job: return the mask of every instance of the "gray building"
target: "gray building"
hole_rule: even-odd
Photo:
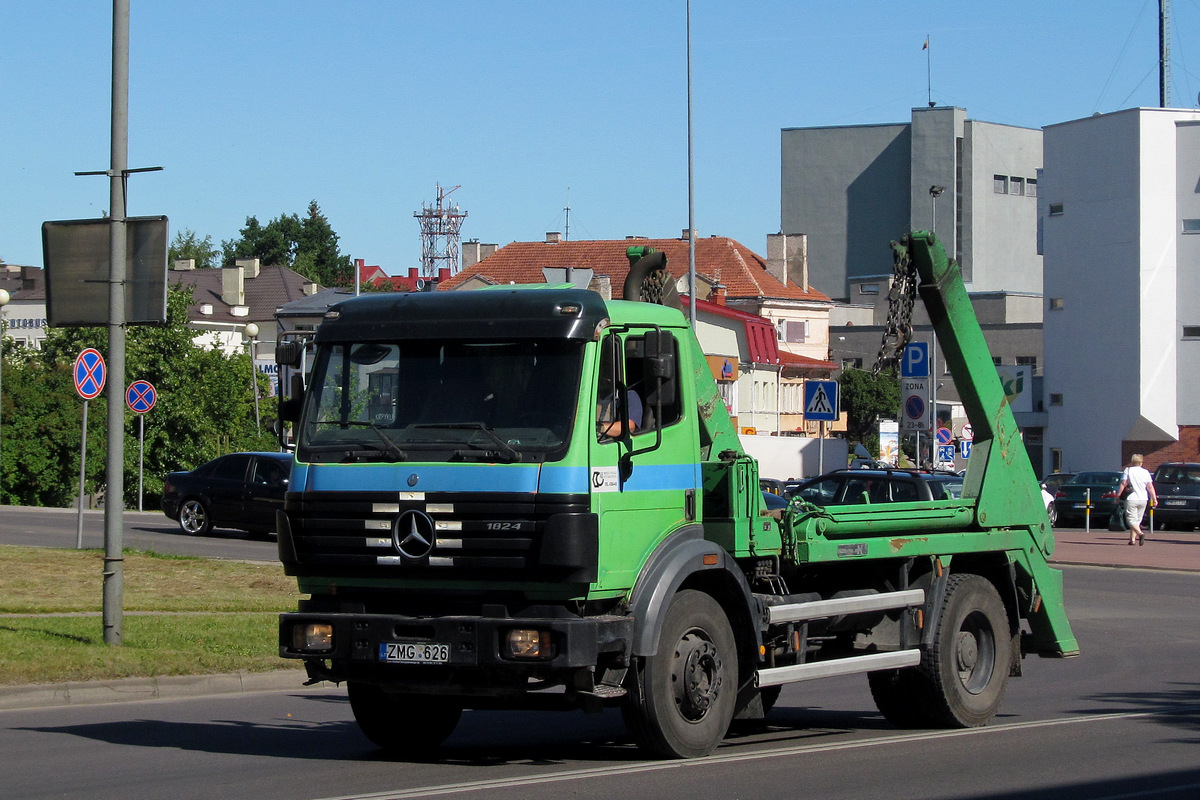
[[[835,299],[857,304],[870,299],[851,295],[851,281],[891,273],[889,241],[912,229],[934,229],[961,265],[968,292],[1042,293],[1042,262],[1037,250],[1037,174],[1042,165],[1042,131],[970,120],[964,109],[953,107],[914,108],[909,123],[783,129],[781,136],[781,231],[807,235],[809,284]]]
[[[1044,462],[1042,443],[1046,417],[1042,395],[1042,259],[1038,249],[1038,176],[1042,166],[1042,131],[971,120],[961,107],[914,108],[910,123],[784,129],[781,141],[781,230],[806,239],[805,267],[810,285],[838,301],[830,316],[829,359],[845,367],[873,367],[888,312],[887,299],[892,277],[890,241],[910,230],[933,229],[959,266],[1004,383],[1022,391],[1012,406],[1036,468]],[[949,417],[956,435],[965,421],[952,378],[944,372],[944,360],[936,346],[938,414]],[[914,339],[932,343],[934,334],[919,302],[913,312]]]

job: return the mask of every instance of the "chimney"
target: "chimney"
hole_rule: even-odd
[[[708,301],[720,306],[726,306],[726,286],[720,283],[716,283],[711,286],[707,299]]]
[[[173,263],[173,270],[180,271],[195,270],[195,259],[176,259]]]
[[[318,290],[318,283],[311,281],[307,281],[302,284],[302,291],[305,296],[311,296],[316,294]]]
[[[438,278],[437,276],[438,283],[442,283],[447,281],[451,278],[451,273],[450,268],[443,267],[438,269]]]
[[[683,229],[681,233],[681,239],[685,241],[689,241],[689,229]],[[699,236],[698,229],[692,229],[691,232],[697,239]]]
[[[562,234],[559,232],[547,232],[545,241],[548,243],[559,243],[562,238]]]
[[[222,291],[221,298],[223,302],[230,306],[241,306],[245,304],[245,267],[235,262],[235,266],[222,268]]]
[[[258,277],[260,273],[260,259],[256,258],[250,259],[235,259],[235,266],[241,267],[245,269],[244,278],[253,279]]]
[[[767,251],[766,268],[768,273],[785,285],[790,281],[807,291],[809,287],[808,278],[807,249],[807,234],[787,234],[780,233],[767,235]]]

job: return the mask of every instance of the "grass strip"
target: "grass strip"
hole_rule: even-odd
[[[281,565],[163,556],[148,552],[124,553],[124,612],[152,612],[145,615],[125,614],[122,619],[122,646],[105,645],[100,612],[103,606],[102,551],[0,546],[0,614],[39,615],[92,612],[92,616],[0,616],[0,686],[104,679],[272,670],[295,665],[277,656],[277,613],[295,608],[299,596],[294,580],[284,575]]]

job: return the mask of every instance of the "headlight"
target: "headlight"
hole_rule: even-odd
[[[293,626],[292,631],[292,649],[301,652],[328,652],[333,650],[333,625],[326,623],[300,623]]]

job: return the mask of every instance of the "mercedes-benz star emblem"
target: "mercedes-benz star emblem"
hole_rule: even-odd
[[[407,559],[416,561],[426,558],[433,549],[435,537],[435,528],[433,520],[426,514],[420,511],[409,510],[400,514],[393,526],[393,545],[397,552]]]

